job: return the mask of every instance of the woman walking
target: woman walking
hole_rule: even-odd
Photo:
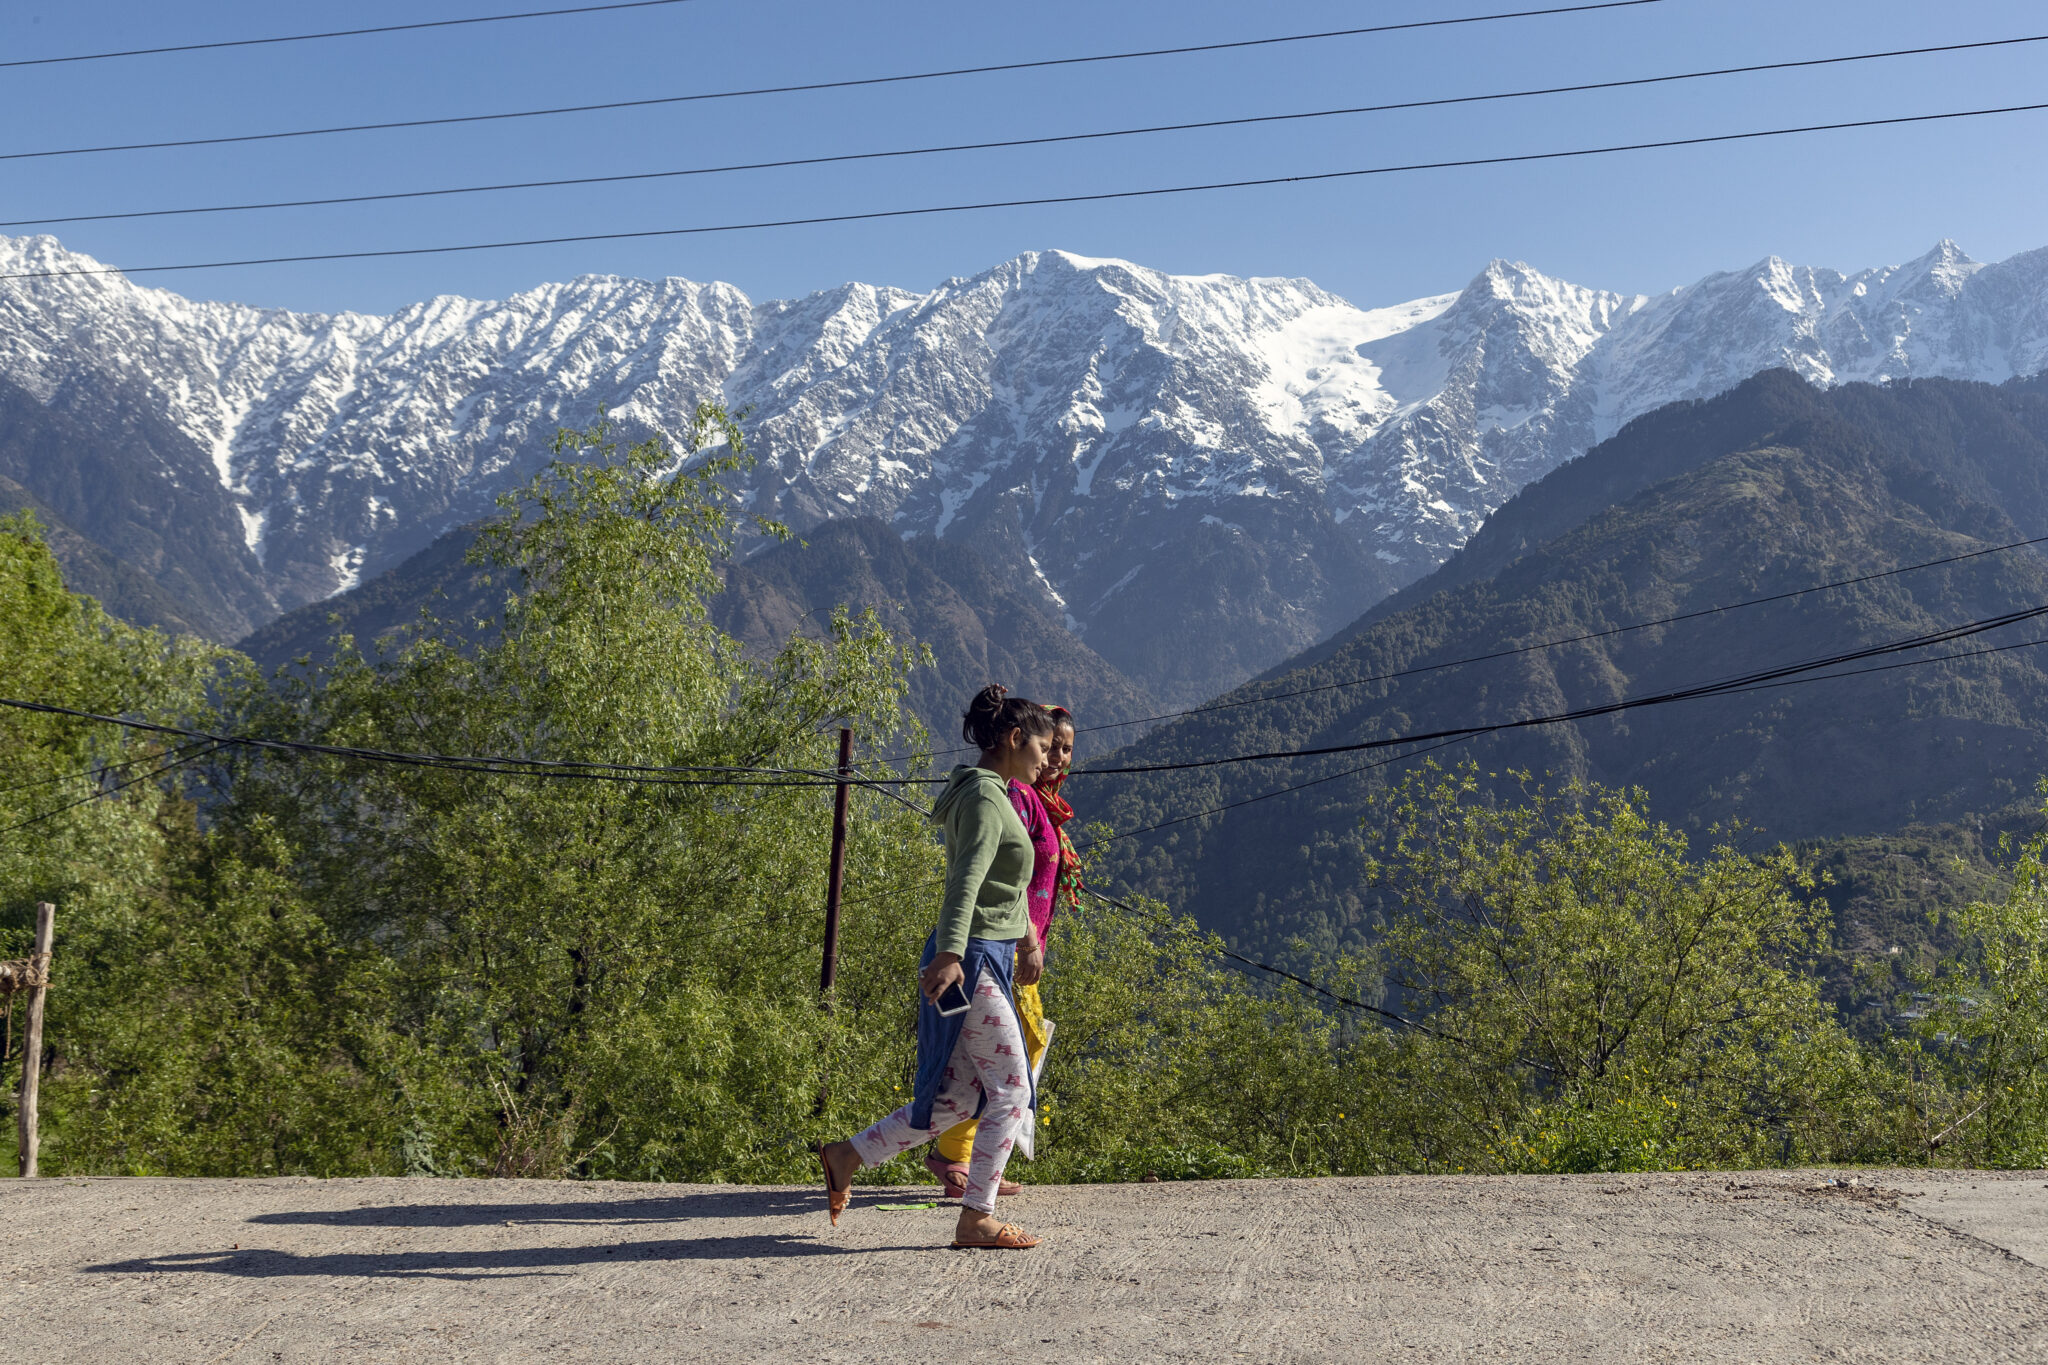
[[[1055,725],[1055,734],[1049,746],[1048,760],[1034,786],[1056,834],[1059,852],[1052,902],[1047,914],[1047,923],[1061,909],[1078,910],[1082,885],[1080,864],[1076,849],[1065,827],[1076,814],[1060,794],[1073,762],[1077,732],[1072,714],[1063,706],[1053,706],[1047,709]]]
[[[1063,828],[1074,812],[1058,794],[1071,767],[1076,731],[1072,715],[1062,706],[1046,708],[1054,726],[1046,761],[1029,787],[1012,783],[1009,794],[1034,846],[1034,871],[1027,894],[1028,915],[1042,953],[1047,947],[1050,924],[1060,908],[1078,908],[1080,883],[1078,862],[1072,842]],[[968,1175],[968,1162],[977,1129],[976,1122],[968,1119],[943,1133],[925,1159],[926,1168],[943,1181],[947,1199],[964,1196]],[[1035,1078],[1051,1038],[1053,1028],[1045,1019],[1038,984],[1018,984],[1013,999],[1025,1039],[1027,1062]],[[998,1192],[1004,1196],[1017,1194],[1020,1186],[1005,1178]]]
[[[851,1177],[864,1166],[880,1164],[969,1118],[979,1119],[953,1246],[1027,1250],[1039,1239],[992,1216],[1002,1172],[1035,1103],[1022,1033],[1011,998],[1012,986],[1035,984],[1042,968],[1042,948],[1028,917],[1027,892],[1035,870],[1034,845],[1008,794],[1012,784],[1029,786],[1043,768],[1055,726],[1044,708],[991,686],[977,695],[963,718],[963,736],[982,750],[978,766],[955,766],[932,814],[944,833],[947,858],[946,891],[937,926],[925,945],[919,979],[918,1068],[912,1101],[847,1141],[828,1144],[819,1150],[833,1224],[846,1207]],[[940,1011],[942,998],[964,998],[967,1006]]]

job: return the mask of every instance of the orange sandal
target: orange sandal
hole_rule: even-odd
[[[841,1213],[846,1209],[850,1194],[850,1184],[844,1188],[834,1189],[832,1182],[832,1172],[825,1154],[825,1147],[821,1145],[817,1150],[828,1196],[828,1208],[831,1224],[836,1227]]]
[[[952,1242],[953,1249],[1030,1249],[1038,1245],[1040,1239],[1013,1225],[1005,1223],[999,1226],[994,1237],[986,1240],[964,1241],[957,1238]]]

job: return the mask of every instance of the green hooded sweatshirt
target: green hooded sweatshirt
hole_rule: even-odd
[[[1007,780],[986,768],[956,765],[934,806],[932,817],[943,832],[947,854],[945,895],[936,930],[937,952],[965,955],[968,939],[1021,940],[1030,928],[1026,893],[1034,870],[1034,850],[1027,830],[1009,797]]]

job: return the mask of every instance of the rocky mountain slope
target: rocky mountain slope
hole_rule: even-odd
[[[924,536],[906,541],[874,518],[841,518],[825,523],[800,540],[782,544],[726,569],[726,589],[710,603],[714,623],[765,656],[796,634],[823,635],[836,608],[872,609],[896,638],[924,643],[932,652],[932,664],[912,670],[908,706],[923,721],[940,751],[958,743],[959,717],[968,696],[990,681],[1003,682],[1017,694],[1065,704],[1089,723],[1119,722],[1157,713],[1161,704],[1065,629],[1057,614],[965,545]],[[457,530],[374,579],[333,598],[293,610],[243,639],[239,647],[267,669],[329,656],[336,633],[349,633],[368,652],[381,638],[419,621],[423,610],[479,630],[501,609],[504,586],[494,591],[464,558],[472,537]]]
[[[5,473],[66,514],[79,529],[154,576],[225,637],[365,580],[488,510],[495,495],[542,460],[557,426],[586,424],[603,404],[630,426],[674,431],[706,397],[751,410],[754,505],[806,529],[834,516],[873,516],[899,531],[965,542],[1046,603],[1113,666],[1165,697],[1193,701],[1286,658],[1443,562],[1514,492],[1664,402],[1714,394],[1760,369],[1783,365],[1817,383],[1932,375],[1998,380],[2048,367],[2048,250],[1981,267],[1946,242],[1910,265],[1846,275],[1770,260],[1653,298],[1605,294],[1496,261],[1458,293],[1365,311],[1302,280],[1184,277],[1058,252],[1032,253],[921,294],[854,283],[800,300],[756,303],[728,285],[586,277],[493,302],[437,298],[387,316],[302,314],[190,299],[107,275],[0,280],[0,381],[81,427],[80,444]],[[89,267],[48,237],[0,239],[0,275]]]
[[[94,597],[111,615],[129,623],[176,634],[204,634],[183,612],[179,604],[153,580],[78,532],[15,481],[0,474],[0,519],[25,514],[33,518],[45,543],[62,566],[67,588]]]
[[[761,650],[773,649],[794,634],[819,632],[837,605],[873,610],[896,637],[921,641],[932,649],[933,664],[911,672],[909,701],[942,752],[960,745],[960,719],[968,698],[988,682],[1001,682],[1018,695],[1066,706],[1089,723],[1122,722],[1158,713],[1162,704],[1083,642],[1027,590],[964,544],[926,536],[904,541],[886,524],[869,517],[826,522],[797,543],[777,546],[727,570],[725,592],[712,603],[714,619],[725,630]]]
[[[1399,678],[1384,676],[1896,568],[2048,534],[2048,378],[1991,386],[1938,380],[1821,390],[1776,370],[1708,402],[1680,404],[1649,415],[1509,502],[1461,555],[1409,593],[1410,602],[1221,701],[1255,703],[1205,711],[1162,729],[1117,756],[1117,764],[1186,761],[1236,753],[1321,747],[1552,713],[1654,693],[2048,604],[2048,561],[2032,550],[2012,551],[1723,614]],[[1471,761],[1509,787],[1511,770],[1646,788],[1654,814],[1708,841],[1715,825],[1746,821],[1753,842],[1855,835],[1971,818],[2027,801],[2048,766],[2048,651],[2038,619],[1970,641],[1883,661],[2014,645],[1983,657],[1730,695],[1473,739],[1432,757]],[[1299,934],[1327,949],[1370,932],[1381,911],[1364,871],[1368,798],[1414,766],[1415,745],[1384,753],[1351,753],[1142,776],[1075,778],[1070,795],[1083,814],[1131,830],[1178,822],[1104,847],[1101,876],[1165,896],[1240,941],[1277,949]],[[1196,819],[1182,818],[1298,785],[1301,790]],[[1490,555],[1488,542],[1513,548],[1471,573],[1460,562]]]

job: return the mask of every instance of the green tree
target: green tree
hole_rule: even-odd
[[[1843,1067],[1856,1051],[1819,997],[1809,961],[1821,945],[1824,921],[1810,882],[1783,848],[1756,857],[1724,844],[1696,863],[1683,836],[1645,815],[1643,793],[1571,784],[1553,793],[1530,788],[1515,806],[1485,800],[1476,769],[1420,772],[1382,805],[1375,870],[1406,907],[1384,943],[1391,981],[1427,1027],[1405,1041],[1427,1093],[1432,1140],[1473,1163],[1507,1168],[1626,1169],[1768,1161],[1808,1147],[1817,1111],[1841,1095]]]
[[[103,913],[69,938],[60,971],[64,1060],[45,1107],[62,1171],[168,1175],[397,1174],[405,1116],[395,1079],[405,1072],[404,1042],[389,1027],[391,996],[388,963],[371,948],[339,942],[279,870],[286,851],[272,835],[245,840],[249,851],[208,839],[177,869],[166,892]]]
[[[233,729],[330,748],[232,752],[52,714],[0,711],[0,954],[22,952],[34,900],[61,904],[46,1096],[51,1170],[185,1174],[417,1172],[754,1181],[811,1178],[810,1148],[904,1102],[913,1068],[913,966],[937,904],[940,849],[913,796],[856,788],[837,989],[821,1002],[815,979],[829,835],[833,729],[853,725],[878,752],[923,745],[901,702],[920,651],[843,612],[825,635],[755,658],[712,626],[705,606],[746,522],[727,481],[746,456],[729,415],[706,405],[683,442],[620,443],[608,426],[561,436],[557,460],[509,500],[476,549],[502,595],[484,622],[424,618],[369,656],[344,639],[332,662],[261,679],[228,651],[128,629],[65,589],[31,522],[0,523],[0,694],[213,731]],[[1044,1084],[1036,1180],[1473,1170],[1582,1170],[1901,1157],[2035,1165],[2048,1158],[2048,961],[2042,953],[2048,835],[2025,846],[2011,896],[1950,911],[1961,954],[1931,980],[1924,1040],[1849,1037],[1817,989],[1825,910],[1790,853],[1717,847],[1702,858],[1645,811],[1642,793],[1573,785],[1500,801],[1474,771],[1427,769],[1370,810],[1373,888],[1330,889],[1402,908],[1383,941],[1336,958],[1293,947],[1313,986],[1240,973],[1212,934],[1155,902],[1087,902],[1056,923],[1044,1001],[1058,1029]],[[457,756],[424,764],[375,761],[367,749]],[[517,769],[463,755],[585,766]],[[864,1178],[914,1178],[902,1164]]]
[[[373,963],[339,951],[272,868],[275,840],[259,840],[253,864],[225,840],[201,832],[179,778],[210,746],[69,716],[7,709],[0,719],[0,956],[27,952],[35,901],[59,906],[44,1051],[43,1158],[45,1170],[161,1174],[377,1170],[393,1117],[373,1078],[388,1049]],[[107,616],[93,600],[68,592],[35,523],[24,516],[0,522],[0,696],[184,727],[209,722],[206,687],[236,662],[230,651],[130,627]],[[23,1064],[18,1027],[5,1092],[11,1105]]]
[[[2048,834],[2039,834],[2021,843],[2009,891],[2001,899],[1973,901],[1949,909],[1944,927],[1958,939],[1961,948],[1923,977],[1928,1006],[1917,1026],[1929,1049],[1932,1074],[1925,1089],[1915,1096],[1926,1153],[1945,1152],[1949,1159],[1988,1166],[2033,1168],[2048,1165]]]
[[[9,914],[8,931],[20,935],[24,903],[40,899],[73,901],[93,888],[148,881],[160,863],[165,836],[157,821],[171,816],[176,803],[148,776],[196,747],[67,715],[6,708],[0,719],[0,901]],[[107,616],[93,600],[69,592],[31,514],[0,519],[0,696],[73,710],[126,714],[143,721],[175,721],[203,710],[205,686],[228,652],[134,628]]]
[[[745,1180],[803,1174],[808,1144],[847,1115],[879,1112],[903,1080],[910,988],[926,899],[885,894],[936,877],[934,843],[917,814],[870,790],[857,795],[840,982],[833,1012],[820,1011],[815,985],[832,794],[807,778],[643,775],[621,782],[596,773],[511,776],[297,755],[257,757],[237,778],[237,818],[270,817],[298,852],[294,870],[327,923],[392,955],[398,982],[397,1027],[433,1059],[434,1082],[407,1092],[415,1135],[447,1170]],[[722,410],[705,405],[680,451],[659,438],[623,446],[607,425],[560,437],[557,460],[515,495],[475,552],[505,583],[502,611],[480,631],[432,619],[375,660],[346,647],[328,667],[245,698],[249,727],[333,745],[655,767],[820,769],[832,763],[830,728],[845,723],[881,745],[905,740],[903,671],[917,660],[869,619],[836,618],[827,640],[794,639],[771,659],[754,659],[712,626],[704,609],[742,522],[725,478],[745,459],[741,432]]]

